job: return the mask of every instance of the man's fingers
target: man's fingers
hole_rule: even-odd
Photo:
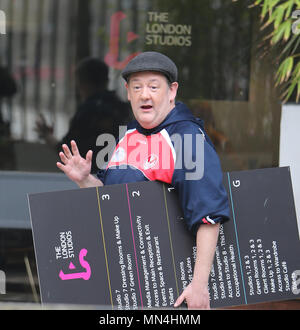
[[[61,164],[63,163],[57,162],[56,164],[58,168],[64,172],[65,172],[65,165]]]
[[[80,154],[76,143],[73,139],[71,142],[71,148],[74,156],[80,156]]]
[[[68,159],[63,152],[60,152],[59,155],[61,160],[65,165],[67,163]]]
[[[93,153],[92,150],[89,150],[86,155],[86,159],[89,163],[92,159],[92,157]]]
[[[185,299],[185,296],[183,292],[178,298],[175,303],[174,306],[175,307],[177,307],[181,305]]]
[[[62,147],[64,151],[65,155],[69,160],[72,156],[71,152],[69,148],[66,144],[63,144]]]

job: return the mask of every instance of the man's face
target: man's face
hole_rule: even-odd
[[[141,126],[146,129],[150,129],[158,126],[175,106],[175,99],[179,83],[175,82],[169,85],[165,76],[159,73],[153,72],[141,72],[139,73],[135,73],[130,76],[128,84],[125,85],[127,89],[128,99],[130,101],[134,116]]]

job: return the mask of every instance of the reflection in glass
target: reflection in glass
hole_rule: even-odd
[[[155,50],[163,52],[175,61],[179,69],[179,99],[187,103],[194,114],[204,119],[206,131],[214,142],[220,157],[223,170],[227,171],[278,166],[280,107],[272,79],[274,70],[272,60],[258,58],[259,30],[256,10],[248,8],[248,1],[216,0],[150,0],[0,0],[0,8],[6,15],[6,34],[0,34],[0,170],[40,172],[56,172],[59,144],[75,138],[83,155],[91,145],[95,147],[97,134],[105,132],[117,135],[117,127],[129,120],[127,98],[123,80],[120,75],[122,69],[133,56],[144,50]],[[27,256],[36,283],[32,243],[29,231],[1,230],[0,270],[7,269],[7,294],[0,299],[19,301],[36,301],[36,295],[29,281]],[[78,68],[87,59],[96,59],[107,66],[103,75],[106,83],[87,97],[82,96],[82,83],[78,77]],[[82,116],[82,108],[88,108],[89,117]],[[18,286],[12,287],[15,281],[19,282]],[[11,89],[5,91],[3,86]],[[85,133],[79,134],[82,129]]]

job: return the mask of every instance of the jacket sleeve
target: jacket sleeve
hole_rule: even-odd
[[[97,178],[102,181],[103,184],[105,184],[105,174],[106,170],[104,169],[100,169],[96,174]]]
[[[188,228],[195,234],[200,224],[209,224],[222,223],[229,219],[229,206],[227,194],[223,184],[223,175],[220,164],[219,158],[211,142],[206,136],[204,130],[194,123],[184,123],[177,134],[180,141],[174,144],[176,155],[176,161],[175,168],[172,179],[172,184],[175,188],[178,194],[181,205]]]

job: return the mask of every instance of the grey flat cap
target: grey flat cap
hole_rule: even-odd
[[[143,52],[132,59],[127,65],[122,72],[122,77],[127,81],[130,75],[134,73],[146,71],[150,71],[159,72],[165,75],[171,83],[177,81],[178,70],[174,62],[168,57],[160,53],[156,52]]]

